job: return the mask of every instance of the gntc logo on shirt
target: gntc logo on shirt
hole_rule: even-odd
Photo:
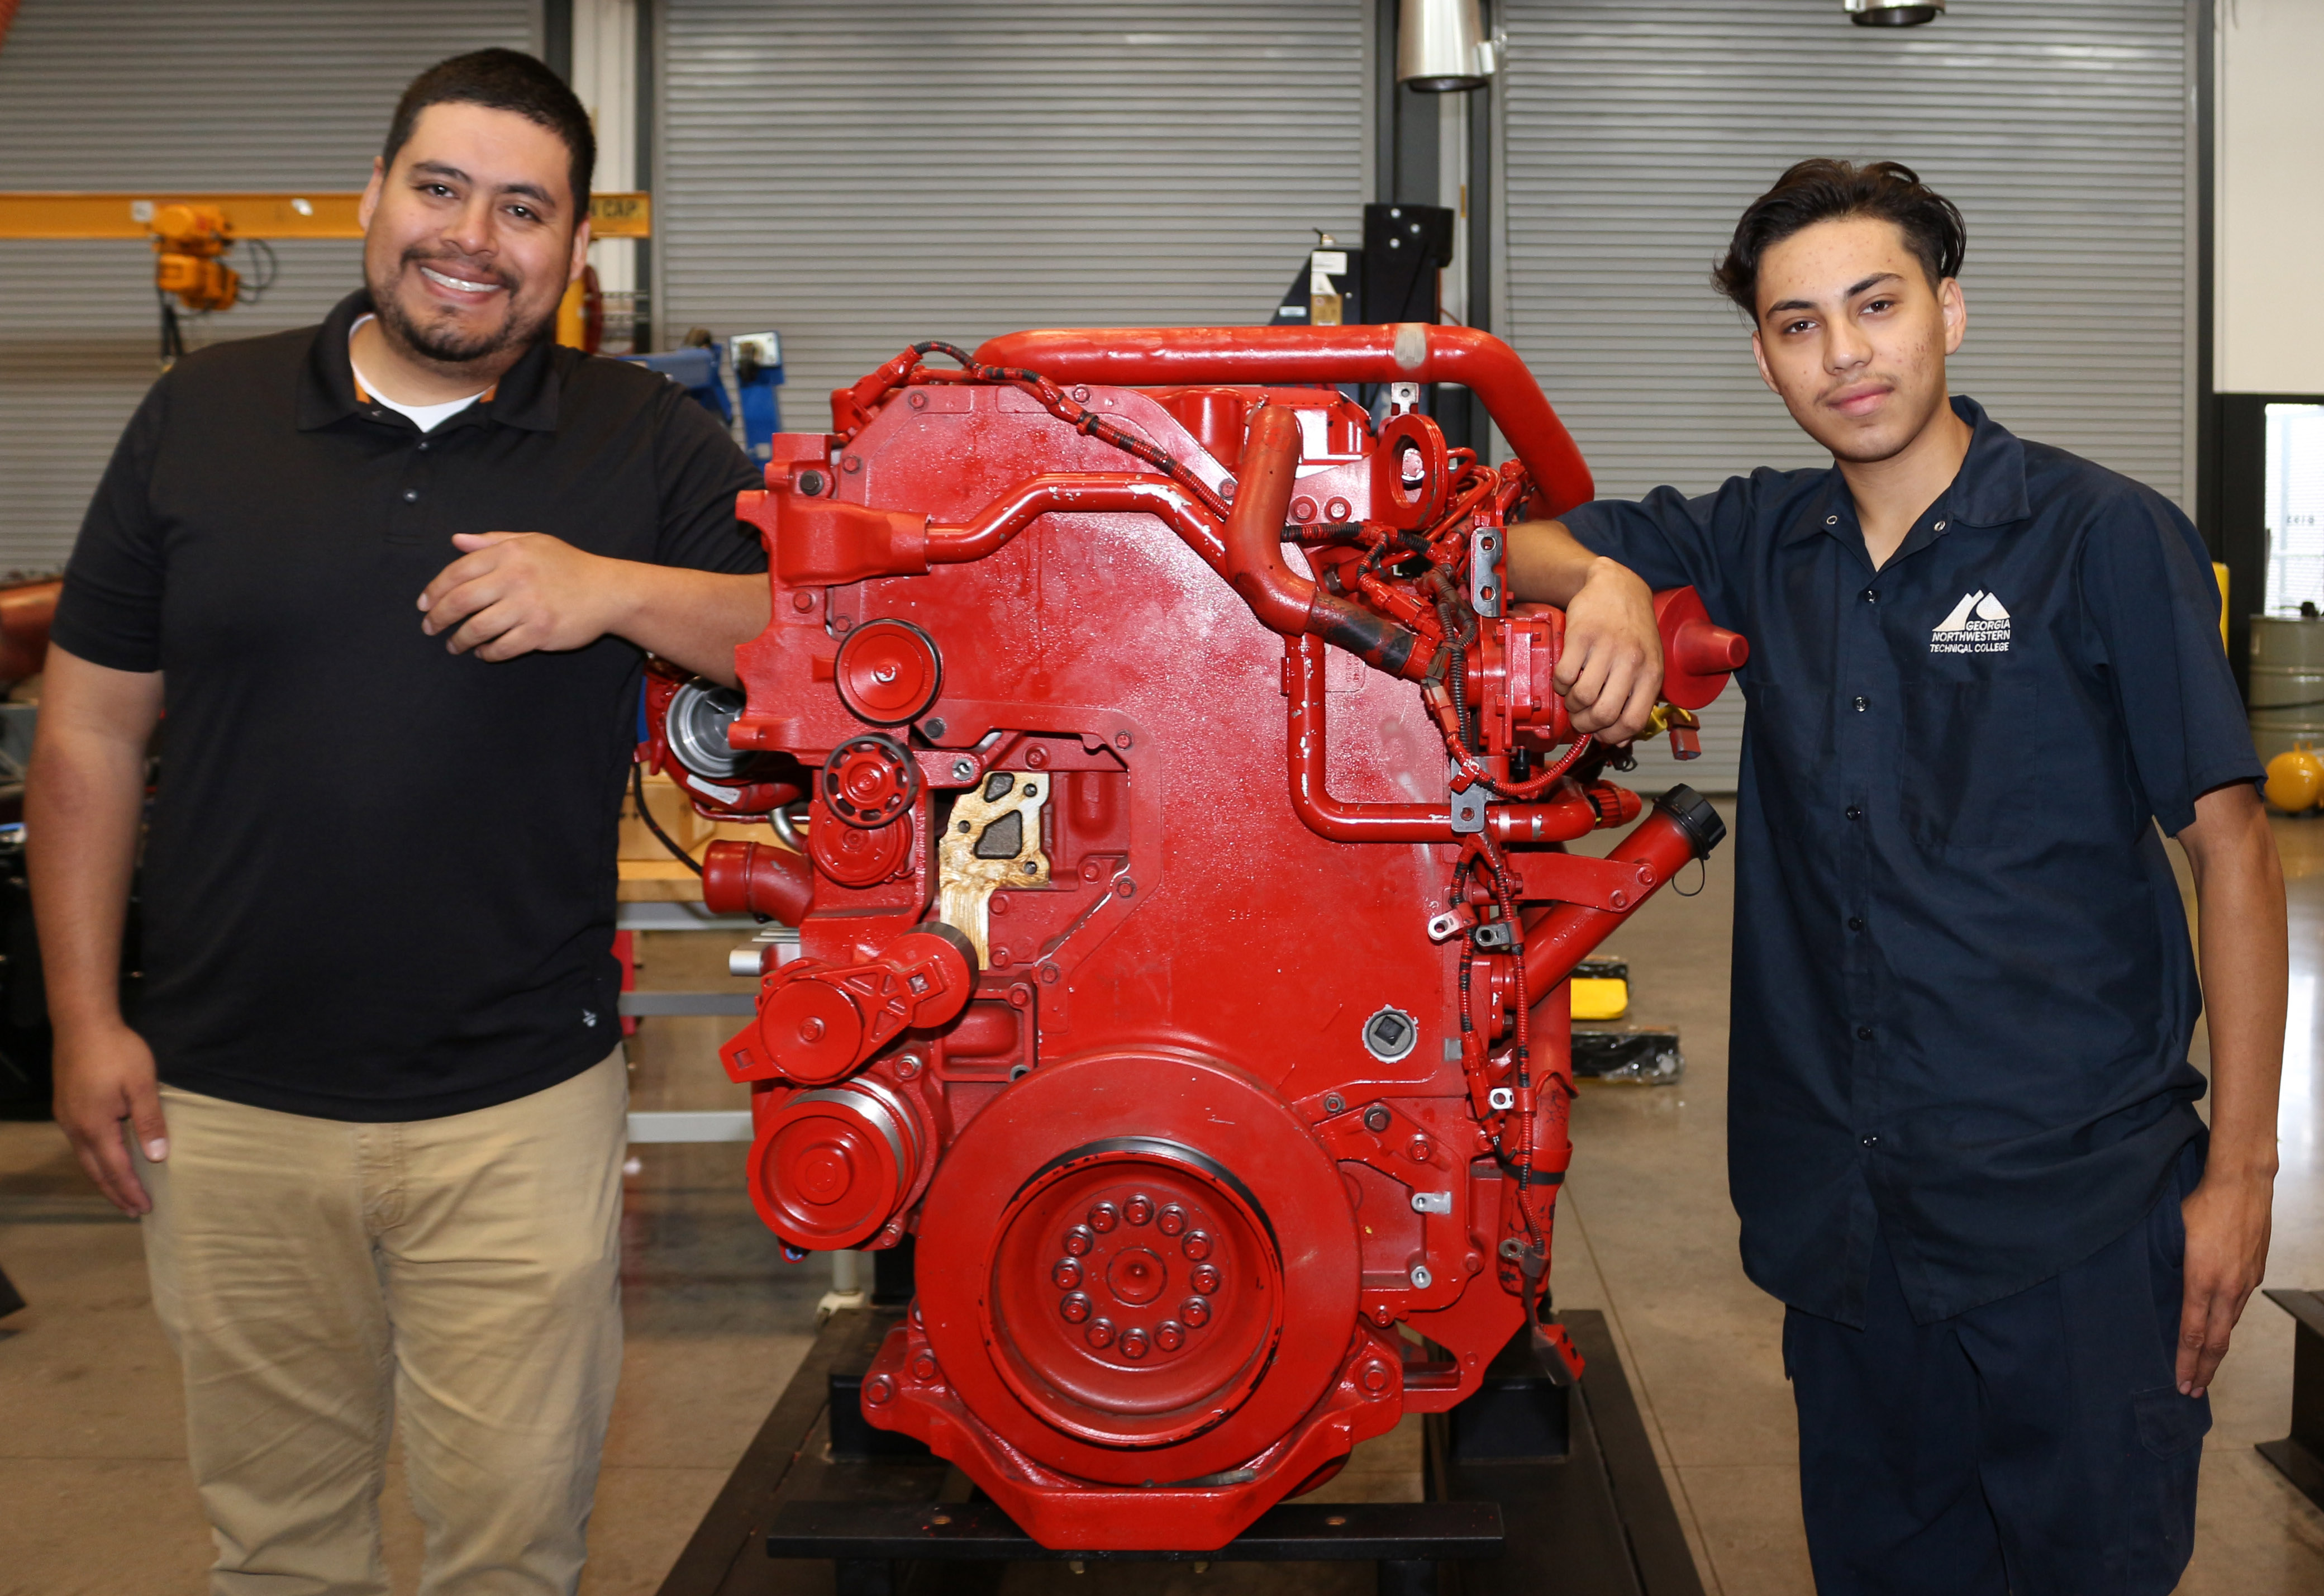
[[[2011,634],[2010,615],[1996,595],[1974,590],[1962,599],[1932,633],[1931,653],[1975,653],[2008,651]]]

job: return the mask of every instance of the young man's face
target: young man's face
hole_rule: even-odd
[[[1843,462],[1871,463],[1890,458],[1912,442],[1946,403],[1945,356],[1959,347],[1967,320],[1959,284],[1950,278],[1934,286],[1897,225],[1872,217],[1850,217],[1814,224],[1766,250],[1760,262],[1753,346],[1761,374],[1801,427]]]
[[[359,213],[365,230],[364,273],[380,321],[392,341],[424,359],[446,365],[478,362],[530,346],[548,330],[567,284],[584,267],[588,235],[586,219],[575,217],[568,150],[558,134],[521,115],[465,103],[440,103],[423,109],[390,171],[377,161]]]

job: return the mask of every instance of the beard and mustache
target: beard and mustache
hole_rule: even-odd
[[[422,264],[464,281],[495,283],[502,288],[506,300],[498,327],[466,331],[448,309],[440,324],[414,319],[389,282],[373,281],[367,284],[383,332],[422,358],[443,365],[464,365],[540,341],[552,328],[558,306],[554,300],[528,314],[521,304],[522,279],[499,268],[467,266],[453,257],[417,247],[406,251],[398,263],[399,271],[417,271]]]

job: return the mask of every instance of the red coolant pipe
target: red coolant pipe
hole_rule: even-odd
[[[1606,910],[1569,903],[1554,908],[1526,929],[1525,942],[1526,989],[1537,999],[1566,978],[1572,969],[1691,860],[1706,858],[1725,835],[1725,826],[1711,804],[1684,785],[1671,789],[1655,800],[1653,813],[1609,853],[1611,860],[1648,865],[1653,874],[1623,910]]]
[[[1413,632],[1321,588],[1310,579],[1294,573],[1283,558],[1281,538],[1296,482],[1301,432],[1296,411],[1283,405],[1267,405],[1258,410],[1250,425],[1236,494],[1224,527],[1225,559],[1223,573],[1262,624],[1285,636],[1312,633],[1345,649],[1390,675],[1417,678],[1426,675],[1432,660]]]
[[[1184,486],[1165,477],[1133,474],[1054,473],[1027,478],[961,527],[928,526],[925,556],[930,564],[966,563],[991,556],[1044,513],[1148,512],[1165,522],[1213,569],[1227,575],[1225,552],[1215,521]]]
[[[702,884],[706,906],[715,915],[754,914],[792,927],[799,925],[812,906],[815,881],[813,870],[805,856],[767,844],[731,840],[712,843],[704,855]]]
[[[1595,496],[1588,465],[1521,359],[1502,340],[1473,328],[1410,322],[1376,326],[1052,330],[1018,332],[990,340],[976,353],[979,362],[1030,369],[1056,382],[1133,386],[1234,383],[1450,383],[1475,392],[1530,473],[1552,516]]]
[[[1311,831],[1339,842],[1443,842],[1454,840],[1449,804],[1339,801],[1325,789],[1328,755],[1325,714],[1325,657],[1323,642],[1311,633],[1286,639],[1286,687],[1289,706],[1286,733],[1288,787],[1294,809]],[[1566,786],[1564,795],[1542,803],[1489,806],[1487,821],[1497,842],[1566,842],[1628,817],[1618,801],[1607,817],[1577,790]]]

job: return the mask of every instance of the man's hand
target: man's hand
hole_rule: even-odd
[[[147,1043],[124,1023],[92,1031],[76,1028],[58,1032],[54,1060],[54,1114],[85,1170],[115,1206],[133,1217],[151,1212],[152,1200],[135,1172],[124,1140],[124,1125],[151,1161],[160,1163],[168,1157],[167,1128],[160,1100],[154,1060]]]
[[[627,564],[586,552],[546,533],[493,532],[456,535],[452,541],[464,554],[439,573],[418,599],[425,634],[446,635],[448,650],[497,662],[536,650],[569,650],[586,646],[619,626],[622,607],[620,572]]]
[[[1638,577],[1610,560],[1598,558],[1566,605],[1563,647],[1554,680],[1564,697],[1576,733],[1591,734],[1608,743],[1628,743],[1645,733],[1664,678],[1661,641],[1653,612],[1651,592]]]
[[[2231,1334],[2248,1299],[2263,1280],[2271,1236],[2272,1178],[2263,1173],[2209,1171],[2181,1204],[2186,1233],[2181,1318],[2176,1360],[2176,1380],[2181,1395],[2203,1396],[2227,1350]]]

